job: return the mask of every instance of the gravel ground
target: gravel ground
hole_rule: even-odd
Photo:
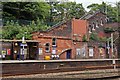
[[[91,78],[98,78],[105,77],[116,76],[120,76],[120,69],[108,69],[104,70],[94,70],[84,71],[80,71],[66,72],[54,73],[40,74],[26,75],[13,76],[3,77],[3,79],[14,78],[79,78],[84,79],[88,78],[86,79]],[[120,80],[120,78],[117,79]],[[117,80],[116,78],[115,80]]]

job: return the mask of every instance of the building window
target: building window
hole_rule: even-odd
[[[51,44],[47,43],[45,45],[45,51],[48,52],[50,51],[50,45]]]
[[[42,55],[43,51],[42,48],[39,48],[39,55]]]
[[[76,51],[76,55],[80,55],[79,56],[81,55],[80,50],[80,48],[77,48]]]
[[[92,33],[92,29],[90,24],[89,27],[89,33]]]
[[[101,26],[103,26],[103,20],[101,18]]]
[[[53,38],[52,41],[52,46],[56,46],[56,38]]]
[[[93,32],[95,29],[95,24],[93,22],[92,27]]]
[[[92,47],[90,48],[89,49],[89,57],[93,57],[94,56],[94,52]]]
[[[98,23],[98,19],[96,22],[96,28],[99,28]]]

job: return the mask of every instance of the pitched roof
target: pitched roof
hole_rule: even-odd
[[[65,21],[58,22],[58,23],[54,25],[50,28],[44,31],[43,30],[39,30],[40,33],[41,32],[45,33],[50,31],[56,28],[61,27],[59,26],[67,22],[68,21],[70,20],[63,20]],[[33,31],[35,32],[31,32],[33,33],[38,32],[38,31]]]
[[[50,31],[58,27],[61,27],[59,26],[67,22],[69,20],[63,20],[65,21],[58,22],[58,23],[54,25],[50,28],[47,30],[45,31]]]
[[[119,23],[117,22],[111,22],[113,23],[108,23],[103,26],[108,27],[118,28],[119,27]]]
[[[106,15],[106,14],[100,11],[97,11],[92,13],[90,12],[89,12],[82,16],[80,19],[85,19],[83,20],[89,19],[99,13],[101,13],[105,15]]]

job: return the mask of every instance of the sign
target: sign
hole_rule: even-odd
[[[56,54],[56,50],[52,50],[52,54]]]
[[[52,54],[56,54],[56,46],[54,47],[53,45]]]
[[[20,46],[27,46],[27,44],[25,44],[21,43]]]
[[[2,50],[2,55],[6,55],[6,50]]]
[[[113,64],[116,64],[115,60],[113,60]]]
[[[24,51],[21,47],[20,52],[21,53],[19,54],[24,55]]]
[[[7,49],[7,55],[11,55],[11,49]]]
[[[103,55],[103,49],[101,48],[99,48],[99,52],[102,57]]]

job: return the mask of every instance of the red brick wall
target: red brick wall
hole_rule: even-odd
[[[42,60],[45,56],[51,56],[52,52],[52,38],[54,37],[48,37],[50,38],[46,37],[38,37],[40,38],[36,39],[40,41],[39,45],[40,43],[39,47],[43,49],[43,54],[39,56]],[[56,54],[60,55],[59,54],[62,53],[60,56],[60,59],[66,59],[66,57],[65,54],[66,56],[65,52],[63,53],[62,52],[63,50],[71,48],[71,45],[72,43],[70,39],[67,39],[57,38],[56,43],[57,45],[56,50]],[[50,52],[46,52],[45,49],[45,45],[46,43],[50,43]]]
[[[73,42],[72,50],[73,56],[72,54],[72,58],[76,59],[74,58],[88,58],[88,53],[87,48],[88,50],[87,45],[87,43],[85,42]],[[87,50],[85,51],[86,53],[84,57],[82,56],[80,56],[76,55],[77,51],[76,53],[76,49],[80,48],[79,49],[85,48]]]
[[[82,41],[82,37],[85,35],[87,35],[88,28],[87,30],[87,28],[88,24],[86,20],[74,19],[73,18],[72,25],[72,29],[73,39],[77,39],[76,38],[80,41]]]

